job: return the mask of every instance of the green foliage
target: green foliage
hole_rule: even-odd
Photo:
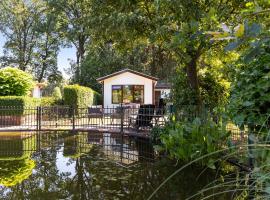
[[[0,96],[23,96],[28,94],[32,88],[34,84],[33,79],[33,77],[29,74],[20,70],[15,68],[8,67],[6,68],[0,69]]]
[[[62,103],[61,99],[57,99],[53,97],[43,97],[41,98],[41,102],[40,106],[45,107],[60,105],[62,104]]]
[[[13,134],[14,133],[10,132],[10,136],[5,136],[5,139],[1,138],[0,155],[0,161],[7,160],[5,161],[19,160],[26,159],[30,157],[32,152],[37,149],[37,140],[36,135],[26,138],[21,138],[22,134],[18,137],[19,136],[13,136]]]
[[[199,88],[201,96],[202,104],[211,111],[218,107],[224,107],[228,100],[228,93],[229,89],[225,82],[217,77],[212,73],[208,71],[199,73]],[[177,111],[185,110],[185,108],[189,109],[188,106],[192,105],[196,105],[196,95],[194,91],[188,83],[186,74],[183,71],[179,71],[177,76],[175,77],[173,87],[173,100]]]
[[[185,121],[181,122],[176,122],[174,121],[167,124],[160,134],[161,148],[167,151],[172,158],[178,159],[183,161],[188,162],[201,157],[205,155],[213,153],[221,149],[226,142],[227,138],[229,134],[224,127],[211,121],[212,120],[203,121],[196,117],[192,122]],[[210,169],[215,167],[214,163],[219,159],[219,155],[216,154],[200,160],[199,162],[202,166],[207,165]]]
[[[205,65],[204,54],[211,50],[223,51],[223,45],[228,42],[222,41],[217,42],[211,39],[207,33],[211,30],[220,29],[220,25],[227,22],[231,24],[237,23],[237,15],[241,13],[241,8],[245,8],[245,1],[239,0],[224,3],[220,0],[200,1],[192,1],[188,0],[176,1],[153,1],[149,2],[143,1],[118,1],[116,0],[99,2],[99,0],[93,0],[92,7],[95,11],[89,19],[90,23],[95,24],[95,28],[93,34],[98,42],[102,43],[110,41],[114,48],[121,52],[131,52],[142,46],[144,50],[144,54],[136,54],[136,56],[130,56],[130,60],[142,60],[142,68],[139,64],[137,69],[147,69],[150,74],[164,78],[161,73],[172,74],[181,76],[182,69],[186,76],[185,84],[189,87],[185,87],[189,96],[191,90],[192,92],[191,97],[186,101],[193,101],[192,104],[202,104],[198,75],[200,69],[211,69],[212,65]],[[212,60],[217,58],[213,53]],[[179,70],[174,70],[179,67]]]
[[[69,85],[64,87],[64,104],[76,108],[85,108],[89,106],[97,104],[96,103],[96,92],[90,88],[77,85]]]
[[[52,94],[52,97],[56,99],[62,99],[62,96],[61,91],[59,87],[55,87]]]
[[[94,92],[94,105],[102,105],[103,103],[103,96],[99,93],[95,91]]]
[[[32,173],[32,169],[33,170],[35,166],[35,162],[34,160],[24,159],[24,160],[4,161],[0,161],[1,162],[0,177],[0,184],[5,186],[8,187],[14,186],[20,183],[24,180],[28,178]]]
[[[39,0],[32,1],[18,0],[12,0],[8,1],[0,1],[0,30],[5,38],[4,49],[4,54],[0,59],[2,62],[3,66],[10,66],[17,67],[22,70],[32,72],[38,82],[40,82],[51,74],[59,72],[57,69],[57,55],[59,51],[59,47],[62,41],[59,32],[57,31],[59,23],[58,22],[58,14],[49,9],[47,2]]]
[[[231,115],[234,120],[238,125],[247,124],[263,124],[266,120],[269,121],[265,115],[270,113],[270,86],[269,82],[270,78],[270,51],[269,46],[270,42],[268,41],[261,46],[259,53],[256,58],[249,62],[245,62],[245,57],[242,57],[239,62],[239,69],[236,70],[236,78],[232,86],[231,98],[230,100],[229,111]],[[249,53],[254,49],[252,49],[245,54],[249,57]]]
[[[27,97],[15,96],[3,96],[5,97],[0,97],[0,107],[5,107],[10,108],[4,111],[1,111],[1,115],[19,115],[30,114],[35,112],[35,108],[40,105],[40,99],[36,98]],[[15,109],[12,109],[13,108]]]
[[[228,102],[229,93],[229,89],[226,85],[226,83],[221,80],[213,74],[209,72],[204,73],[200,74],[199,79],[200,91],[202,98],[203,104],[208,108],[211,110],[218,107],[224,107]]]
[[[93,145],[88,143],[88,135],[84,133],[82,133],[74,136],[70,136],[64,139],[64,146],[63,155],[66,157],[72,158],[76,158],[80,157],[85,154],[89,153],[93,147]]]
[[[97,91],[101,92],[101,85],[95,80],[98,78],[120,70],[124,68],[127,68],[151,74],[158,77],[162,80],[168,80],[172,74],[172,72],[176,65],[174,59],[168,54],[162,50],[159,46],[155,45],[150,46],[146,45],[139,45],[128,51],[122,51],[113,46],[112,42],[108,42],[108,43],[96,45],[91,45],[88,50],[87,55],[80,67],[81,69],[81,76],[73,81],[82,85],[90,87]]]

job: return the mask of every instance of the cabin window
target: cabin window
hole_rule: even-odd
[[[112,102],[113,104],[126,103],[126,104],[131,103],[135,103],[142,104],[144,101],[144,86],[142,85],[113,85],[112,88]]]

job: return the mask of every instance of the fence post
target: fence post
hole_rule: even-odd
[[[254,149],[255,139],[256,141],[255,136],[253,132],[253,130],[249,130],[248,137],[248,161],[250,169],[253,171],[254,167],[255,160],[254,155]],[[253,200],[256,192],[255,185],[255,181],[253,176],[253,172],[251,172],[249,173],[248,182],[248,189],[249,193],[248,194],[248,198],[249,200]]]
[[[36,128],[38,132],[39,126],[39,108],[37,105],[36,110]]]
[[[36,118],[37,122],[36,127],[39,132],[41,129],[41,119],[42,111],[40,106],[39,105],[36,109],[36,116],[37,120]]]
[[[121,110],[121,123],[120,127],[121,125],[120,129],[120,133],[123,134],[124,122],[124,112],[125,114],[124,108],[121,102],[120,106]]]
[[[75,108],[76,107],[72,106],[72,130],[75,131]]]

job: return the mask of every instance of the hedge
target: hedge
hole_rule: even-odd
[[[77,85],[69,85],[64,87],[64,93],[63,97],[64,101],[64,104],[75,108],[85,108],[92,105],[96,105],[98,100],[98,98],[100,98],[98,93],[90,88]]]
[[[62,105],[62,101],[61,99],[57,99],[53,97],[43,97],[41,98],[41,102],[40,106],[42,107],[46,107],[55,106]]]
[[[24,96],[0,96],[0,108],[5,110],[3,110],[1,111],[1,115],[18,115],[31,114],[35,112],[35,107],[39,106],[41,100],[37,98],[35,98]]]

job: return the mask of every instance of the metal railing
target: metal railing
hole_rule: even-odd
[[[129,131],[135,130],[136,131],[148,131],[157,126],[163,126],[168,119],[170,114],[166,112],[166,109],[163,109],[151,107],[147,107],[133,108],[122,106],[110,108],[102,108],[97,106],[84,108],[75,108],[63,106],[51,106],[49,107],[35,107],[31,108],[15,107],[0,107],[0,131],[7,131],[18,130],[22,131],[29,130],[82,130],[100,130]]]

